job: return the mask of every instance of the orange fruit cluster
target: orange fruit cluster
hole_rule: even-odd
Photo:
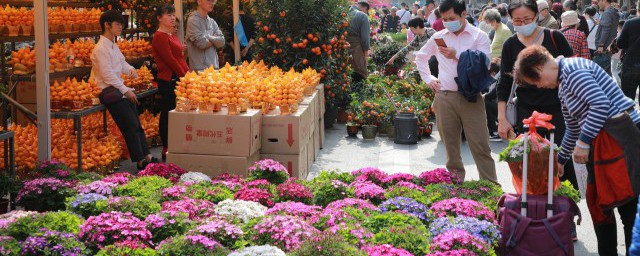
[[[13,51],[11,55],[11,61],[8,63],[13,66],[13,73],[17,75],[24,75],[33,72],[35,69],[35,52],[29,47],[25,47],[15,51]]]
[[[54,82],[53,86],[50,87],[50,97],[53,102],[55,100],[60,101],[69,100],[86,102],[87,100],[91,100],[94,96],[95,86],[87,82],[83,81],[77,81],[76,78],[70,79],[68,77],[65,81],[60,83],[57,81]]]
[[[90,57],[95,46],[95,42],[93,40],[85,39],[80,39],[75,41],[72,45],[73,52],[75,56],[75,61],[74,66],[76,67],[91,66],[91,61]]]
[[[262,62],[254,62],[249,63],[245,62],[240,66],[235,67],[227,65],[218,70],[209,68],[200,73],[190,72],[177,83],[176,92],[178,103],[195,105],[208,104],[240,104],[249,101],[255,107],[264,106],[265,103],[293,105],[301,101],[303,97],[303,91],[306,87],[318,85],[320,79],[319,74],[311,70],[306,70],[298,73],[293,70],[286,72],[277,67],[270,68]]]
[[[133,39],[132,41],[120,40],[117,44],[121,52],[122,52],[126,59],[133,59],[145,57],[150,57],[152,54],[152,48],[151,44],[147,41],[143,39]]]
[[[48,24],[51,26],[56,26],[68,24],[74,24],[78,25],[83,24],[85,25],[90,24],[99,24],[99,18],[102,13],[99,9],[95,8],[90,9],[84,8],[80,9],[74,8],[48,8]]]
[[[138,77],[134,79],[129,77],[128,75],[123,74],[122,77],[125,80],[124,83],[126,86],[134,89],[140,91],[145,91],[151,88],[152,83],[153,79],[153,76],[150,71],[146,66],[142,66],[141,68],[137,70],[138,74]]]
[[[69,62],[69,58],[73,53],[73,47],[69,40],[65,40],[65,43],[63,43],[58,39],[54,44],[50,45],[49,53],[50,71],[60,72],[69,69],[73,66]]]
[[[10,26],[29,25],[33,25],[34,21],[33,9],[29,10],[25,7],[17,8],[7,5],[4,7],[0,7],[0,26]]]
[[[148,138],[159,136],[159,115],[155,115],[155,117],[150,111],[146,110],[140,115],[140,121],[146,136]]]

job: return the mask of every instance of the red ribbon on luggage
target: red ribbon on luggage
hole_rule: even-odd
[[[541,145],[540,142],[545,140],[537,133],[536,127],[540,127],[548,129],[553,129],[556,127],[550,122],[552,119],[552,115],[541,113],[534,111],[530,117],[523,120],[523,124],[528,125],[529,127],[529,133],[531,145],[532,149],[538,151],[542,150],[545,145]]]

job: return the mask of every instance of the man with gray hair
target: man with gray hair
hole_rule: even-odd
[[[510,37],[511,37],[512,33],[507,26],[507,25],[501,22],[501,16],[497,9],[490,9],[485,11],[484,16],[484,21],[489,25],[490,25],[495,32],[493,40],[491,44],[491,58],[501,58],[502,50],[504,42]]]
[[[537,1],[538,13],[538,24],[542,27],[552,29],[559,29],[559,25],[557,21],[550,13],[549,5],[547,1],[543,0],[539,0]]]

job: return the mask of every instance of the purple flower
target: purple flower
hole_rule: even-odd
[[[438,202],[433,204],[430,209],[432,213],[435,217],[444,217],[449,216],[453,217],[462,216],[471,217],[495,223],[495,214],[485,206],[480,203],[476,201],[464,199],[457,198],[453,198]]]
[[[426,171],[419,175],[419,179],[421,180],[423,185],[435,184],[437,183],[458,184],[462,182],[454,175],[450,172],[443,168],[438,168],[431,171]]]
[[[84,246],[73,233],[64,233],[42,229],[44,233],[28,237],[22,245],[22,255],[43,255],[47,254],[52,255],[65,255],[69,256],[74,255],[83,255]]]
[[[40,178],[24,182],[23,187],[19,192],[16,199],[19,203],[24,197],[41,197],[43,193],[47,193],[53,191],[61,190],[64,189],[69,188],[73,185],[69,182],[54,178]]]
[[[112,190],[119,185],[116,183],[100,181],[94,181],[87,185],[78,185],[76,186],[76,190],[78,193],[82,193],[86,194],[90,193],[94,193],[106,196],[111,196],[112,194]]]
[[[468,232],[472,235],[483,240],[485,242],[489,244],[496,244],[500,238],[500,234],[498,225],[484,220],[480,220],[470,217],[460,216],[453,219],[446,217],[438,218],[431,223],[430,228],[431,235],[434,236],[444,233],[450,230],[463,230]]]
[[[361,249],[367,253],[367,255],[372,256],[414,256],[413,254],[403,249],[396,248],[391,245],[387,244],[382,244],[384,245],[366,246],[362,247]]]
[[[425,205],[419,203],[413,199],[404,197],[396,197],[383,202],[380,206],[380,211],[381,213],[398,211],[412,215],[418,218],[423,222],[427,222],[429,218],[429,208]]]

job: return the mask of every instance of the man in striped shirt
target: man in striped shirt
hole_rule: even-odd
[[[585,164],[601,157],[599,152],[592,149],[594,141],[605,128],[611,139],[606,143],[617,143],[620,149],[624,149],[624,160],[628,169],[627,176],[602,173],[594,175],[594,164],[588,165],[590,173],[590,186],[594,183],[603,188],[620,188],[629,189],[634,196],[619,198],[609,194],[613,190],[588,192],[587,202],[594,222],[594,228],[598,241],[598,250],[600,255],[617,255],[617,230],[612,208],[617,208],[624,227],[625,238],[628,252],[630,244],[634,218],[636,214],[637,192],[633,189],[638,183],[638,159],[634,157],[640,147],[640,111],[635,108],[635,103],[624,95],[613,78],[594,62],[583,58],[560,58],[555,60],[545,48],[534,44],[519,53],[514,69],[515,76],[526,83],[535,85],[539,88],[555,89],[559,87],[559,96],[567,130],[562,141],[561,151],[558,155],[558,167],[561,176],[565,163],[569,162],[569,157],[573,152],[573,158],[576,163]],[[600,195],[612,201],[606,208],[599,203]],[[599,144],[597,148],[603,151],[603,146]],[[613,175],[616,179],[612,185],[612,176],[606,175]],[[608,149],[615,150],[614,148],[604,146]],[[590,153],[594,156],[590,161]],[[608,169],[613,173],[617,170]],[[606,165],[598,168],[607,168]]]

